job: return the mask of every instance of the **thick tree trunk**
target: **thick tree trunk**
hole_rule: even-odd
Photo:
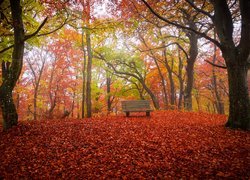
[[[6,130],[10,128],[15,125],[17,125],[18,121],[18,116],[13,99],[12,92],[12,88],[7,85],[2,85],[0,89],[0,102],[2,110],[3,118],[3,126],[4,130]]]
[[[194,66],[198,53],[198,35],[193,32],[189,31],[187,31],[186,34],[189,40],[190,45],[189,52],[189,57],[187,60],[187,69],[186,67],[187,75],[187,83],[184,94],[184,106],[186,110],[191,111],[192,109],[192,93],[194,78]],[[184,18],[184,20],[189,27],[196,30],[197,28],[193,18],[188,15],[187,16],[185,20]]]
[[[244,66],[240,65],[229,65],[228,63],[227,68],[228,72],[229,92],[229,100],[230,104],[229,111],[229,116],[228,120],[226,124],[227,127],[238,128],[250,130],[250,101],[248,92],[247,79],[247,73],[248,69],[247,65]]]
[[[248,88],[247,83],[247,73],[249,66],[250,46],[249,42],[250,38],[250,5],[249,0],[239,0],[240,7],[241,19],[241,35],[240,42],[238,46],[236,46],[233,40],[233,31],[234,29],[232,15],[226,1],[212,1],[215,10],[214,17],[214,22],[216,29],[216,31],[220,41],[220,49],[222,50],[222,54],[226,62],[228,75],[229,93],[229,117],[226,126],[233,128],[238,128],[250,130],[250,104]]]
[[[187,69],[186,67],[187,74],[187,78],[186,85],[184,93],[184,106],[186,110],[191,111],[192,109],[192,92],[194,77],[194,62],[192,61],[188,61],[187,64]]]
[[[196,58],[198,54],[198,47],[197,45],[198,41],[198,37],[195,33],[191,32],[190,31],[188,35],[190,42],[189,57],[187,61],[187,66],[186,70],[187,72],[187,83],[184,94],[184,106],[186,110],[191,111],[192,109],[192,91],[194,79],[194,66],[196,59]],[[193,22],[191,22],[191,26],[195,26]],[[196,29],[195,27],[194,29]]]
[[[7,62],[2,62],[2,72],[3,82],[0,87],[0,103],[3,113],[4,126],[3,127],[5,131],[18,123],[18,117],[13,98],[12,92],[20,75],[23,63],[24,43],[24,30],[22,18],[22,10],[20,4],[20,0],[10,0],[11,9],[14,29],[14,48],[12,54],[12,61],[11,63]]]

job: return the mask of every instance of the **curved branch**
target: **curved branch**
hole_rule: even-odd
[[[38,33],[42,28],[44,26],[48,19],[48,17],[46,17],[40,25],[36,31],[29,35],[27,35],[24,37],[24,41],[25,41],[38,34]]]
[[[62,28],[66,23],[67,25],[68,19],[68,15],[67,17],[61,25],[55,29],[49,32],[36,35],[39,37],[42,36],[45,36],[53,33],[57,31]]]
[[[204,33],[197,31],[189,27],[184,26],[179,24],[175,22],[173,22],[162,16],[153,9],[145,0],[141,0],[146,6],[154,15],[160,19],[165,22],[167,22],[167,23],[182,29],[194,32],[196,34],[210,41],[220,48],[221,50],[222,46],[217,40],[216,40],[208,36]]]
[[[197,7],[194,3],[189,0],[185,0],[187,3],[197,11],[207,16],[212,20],[214,19],[214,17],[206,11],[203,10]]]
[[[154,48],[149,48],[146,50],[142,50],[138,48],[136,49],[140,52],[146,52],[160,49],[168,47],[172,45],[176,45],[182,50],[188,60],[188,57],[189,59],[188,54],[184,48],[178,43],[176,42],[175,42],[162,46]]]
[[[26,35],[23,40],[24,41],[25,41],[33,37],[34,36],[40,31],[47,21],[48,18],[46,17],[38,28],[35,32],[29,35]],[[5,48],[0,51],[0,54],[3,53],[8,50],[14,47],[14,45],[11,45]]]
[[[226,68],[228,67],[220,65],[216,64],[214,64],[214,63],[207,60],[204,61],[206,62],[213,66],[224,69],[228,69]]]

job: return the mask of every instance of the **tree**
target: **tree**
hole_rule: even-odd
[[[3,127],[5,131],[18,123],[18,116],[15,105],[13,99],[13,90],[21,73],[23,65],[24,43],[34,37],[38,36],[42,36],[50,34],[61,28],[65,23],[65,21],[58,27],[52,30],[48,27],[49,31],[38,34],[45,25],[47,23],[48,17],[44,18],[41,24],[35,29],[34,28],[35,26],[30,21],[35,19],[34,16],[37,16],[37,12],[34,9],[34,7],[27,8],[25,14],[27,19],[24,22],[23,15],[23,6],[29,6],[29,3],[25,2],[21,2],[20,0],[12,0],[8,1],[0,1],[0,5],[6,6],[2,12],[1,11],[1,16],[5,17],[1,24],[1,29],[4,29],[3,34],[3,38],[7,39],[7,43],[3,41],[4,43],[1,47],[0,54],[7,53],[7,58],[1,60],[2,73],[2,77],[3,81],[0,87],[0,103],[3,113],[3,118],[4,120]],[[13,50],[11,56],[12,57],[8,56],[10,50],[14,49]],[[33,27],[29,29],[24,29],[24,24],[26,28]],[[8,17],[10,13],[11,11],[11,17]],[[14,35],[12,29],[14,29]],[[33,5],[35,4],[31,3],[33,7]],[[12,41],[13,37],[15,39]]]
[[[250,64],[249,60],[250,50],[250,4],[248,0],[230,1],[223,0],[219,1],[211,0],[210,4],[212,7],[212,11],[211,13],[198,4],[193,1],[189,0],[185,0],[187,6],[188,5],[199,13],[204,15],[212,22],[215,27],[216,31],[219,41],[210,36],[203,32],[198,31],[189,26],[184,26],[175,22],[170,21],[166,18],[162,16],[153,9],[145,0],[141,0],[149,9],[152,13],[160,19],[179,28],[185,29],[199,36],[203,37],[212,42],[219,47],[222,52],[223,57],[226,63],[228,75],[229,91],[229,115],[228,120],[226,124],[227,127],[245,129],[250,130],[250,104],[248,88],[247,83],[247,72],[249,68]],[[238,20],[240,16],[240,26],[241,35],[240,40],[238,43],[234,41],[233,30],[234,32],[234,20]],[[206,4],[205,0],[203,4]]]
[[[34,92],[33,107],[34,108],[33,115],[34,120],[37,120],[37,100],[40,83],[43,71],[45,64],[47,58],[43,51],[47,51],[42,49],[41,49],[40,53],[37,49],[36,53],[38,53],[38,58],[36,58],[33,62],[30,57],[27,57],[26,60],[31,71],[31,73],[33,77],[32,83],[34,88]],[[31,54],[31,56],[34,56],[34,54]]]
[[[129,57],[127,54],[123,53],[115,53],[110,57],[111,56],[105,57],[108,55],[112,54],[111,52],[113,51],[109,50],[106,50],[106,52],[94,52],[97,53],[96,58],[103,60],[107,65],[114,73],[115,74],[122,78],[131,80],[132,82],[131,78],[138,81],[142,86],[148,94],[152,100],[155,108],[159,110],[159,103],[158,99],[154,94],[147,84],[145,79],[146,75],[146,71],[143,66],[145,66],[141,60],[136,57]]]
[[[10,3],[13,23],[14,31],[14,45],[12,55],[12,61],[10,62],[2,62],[2,71],[3,81],[0,87],[0,102],[3,113],[3,120],[4,118],[3,127],[5,131],[18,123],[18,116],[13,100],[12,92],[15,86],[21,72],[23,60],[24,46],[24,41],[25,37],[24,30],[22,15],[22,9],[20,4],[20,0],[10,0]]]
[[[166,79],[165,81],[164,76],[160,67],[159,62],[160,61],[156,56],[152,49],[153,48],[150,48],[146,41],[144,37],[139,33],[139,38],[142,44],[145,46],[146,50],[140,50],[140,52],[147,51],[149,51],[150,54],[149,55],[153,60],[157,68],[158,73],[160,77],[162,86],[162,91],[164,96],[163,99],[164,105],[164,109],[167,109],[168,107],[168,99],[166,87]],[[164,51],[165,53],[165,48]],[[148,37],[147,39],[149,39]]]

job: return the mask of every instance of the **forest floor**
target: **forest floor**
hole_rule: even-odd
[[[150,118],[140,114],[128,118],[122,115],[117,116],[99,117],[90,119],[78,120],[69,119],[61,120],[53,120],[30,122],[20,122],[19,125],[6,132],[0,132],[0,179],[72,179],[108,179],[112,178],[127,179],[178,179],[182,178],[215,179],[227,178],[236,179],[250,179],[250,133],[242,131],[228,129],[224,127],[226,120],[226,116],[202,113],[198,113],[171,111],[154,111]]]

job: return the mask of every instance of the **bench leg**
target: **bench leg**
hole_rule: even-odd
[[[126,112],[126,117],[129,117],[129,112]]]
[[[150,112],[148,110],[146,113],[146,116],[150,116]]]

